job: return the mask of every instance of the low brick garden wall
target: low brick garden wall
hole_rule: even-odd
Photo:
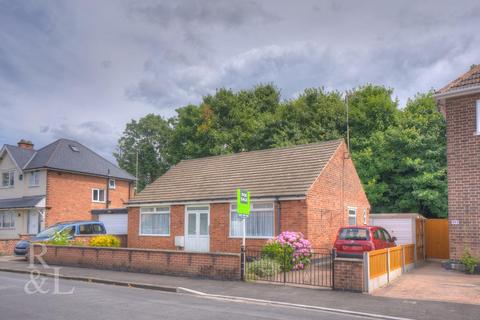
[[[362,259],[336,258],[334,262],[334,283],[333,290],[349,291],[358,292],[363,292],[365,287],[364,280],[364,265]]]
[[[56,246],[46,245],[46,253],[41,257],[48,265],[75,266],[121,271],[139,272],[183,276],[200,277],[213,279],[230,280],[240,280],[240,254],[220,253],[202,253],[168,250],[143,249],[125,248],[107,248],[91,247],[69,246]],[[37,256],[42,252],[42,247],[39,243],[33,245],[34,254]],[[39,263],[38,258],[35,256],[35,262]]]
[[[14,249],[17,243],[22,240],[26,239],[30,239],[31,235],[20,235],[20,237],[19,238],[11,239],[0,239],[0,256],[5,255],[13,255],[14,253]]]

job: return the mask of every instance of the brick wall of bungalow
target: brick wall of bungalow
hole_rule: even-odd
[[[47,195],[46,200],[47,212],[45,222],[46,227],[50,226],[58,222],[76,220],[92,220],[91,209],[102,209],[106,207],[105,203],[98,203],[92,202],[92,189],[107,189],[107,179],[103,177],[93,176],[63,172],[49,170],[47,176]],[[130,193],[132,189],[129,182],[116,179],[116,185],[115,189],[109,189],[110,208],[119,208],[124,207],[124,203],[128,201]]]
[[[447,151],[448,173],[448,203],[450,250],[450,259],[460,259],[465,249],[468,248],[473,254],[480,258],[480,194],[479,190],[480,182],[480,137],[477,133],[476,122],[476,103],[480,98],[480,94],[447,99],[445,106],[447,129]]]
[[[337,232],[340,227],[348,224],[348,207],[355,208],[357,225],[364,225],[364,219],[363,214],[365,210],[367,224],[369,220],[370,206],[362,185],[355,168],[352,160],[348,155],[346,145],[342,144],[333,157],[329,162],[317,180],[311,187],[307,197],[308,225],[307,223],[308,232],[306,232],[310,241],[320,248],[331,247],[335,240]]]
[[[331,248],[335,239],[339,227],[348,224],[348,207],[357,207],[357,225],[363,225],[363,210],[366,209],[367,221],[370,207],[362,186],[351,159],[346,156],[346,146],[342,144],[325,168],[322,174],[312,185],[306,199],[275,202],[275,235],[282,231],[293,231],[302,232],[315,248]],[[170,236],[139,236],[139,207],[129,207],[128,230],[128,246],[132,248],[144,248],[175,249],[175,236],[184,236],[185,205],[171,205],[170,210]],[[241,238],[230,238],[230,203],[211,203],[210,208],[210,252],[239,252],[241,243]],[[246,245],[252,247],[260,247],[266,243],[267,239],[246,239]],[[280,205],[280,224],[277,220],[277,213],[278,205]]]

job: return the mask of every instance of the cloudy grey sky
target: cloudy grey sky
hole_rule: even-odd
[[[248,88],[260,82],[273,82],[281,89],[283,98],[290,98],[309,87],[345,90],[368,82],[392,87],[402,104],[416,93],[440,87],[468,69],[471,64],[480,63],[480,3],[476,1],[388,1],[380,0],[278,1],[203,0],[193,1],[30,1],[0,0],[0,144],[15,143],[21,138],[31,139],[38,148],[60,137],[76,139],[111,159],[117,141],[127,122],[151,112],[168,117],[174,115],[174,109],[190,103],[198,103],[203,95],[214,92],[219,86],[237,89]]]

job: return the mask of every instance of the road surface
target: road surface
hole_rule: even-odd
[[[318,319],[339,320],[366,319],[362,317],[328,312],[241,302],[224,301],[203,298],[194,295],[182,294],[83,282],[66,280],[61,279],[57,291],[62,292],[74,290],[72,294],[53,294],[55,287],[54,279],[40,277],[32,282],[29,274],[20,274],[0,272],[0,319],[5,320],[27,320],[31,319],[40,320],[65,319],[69,320],[102,319],[125,319],[132,320],[155,319],[205,319],[212,320],[219,319],[237,320],[267,319],[284,320]],[[25,293],[25,284],[29,292],[40,290],[46,293]]]

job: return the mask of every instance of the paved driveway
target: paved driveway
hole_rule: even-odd
[[[395,298],[422,300],[447,301],[451,302],[475,304],[480,304],[480,275],[470,275],[452,271],[448,271],[442,268],[440,262],[428,262],[410,272],[403,275],[386,287],[376,290],[372,295]]]

